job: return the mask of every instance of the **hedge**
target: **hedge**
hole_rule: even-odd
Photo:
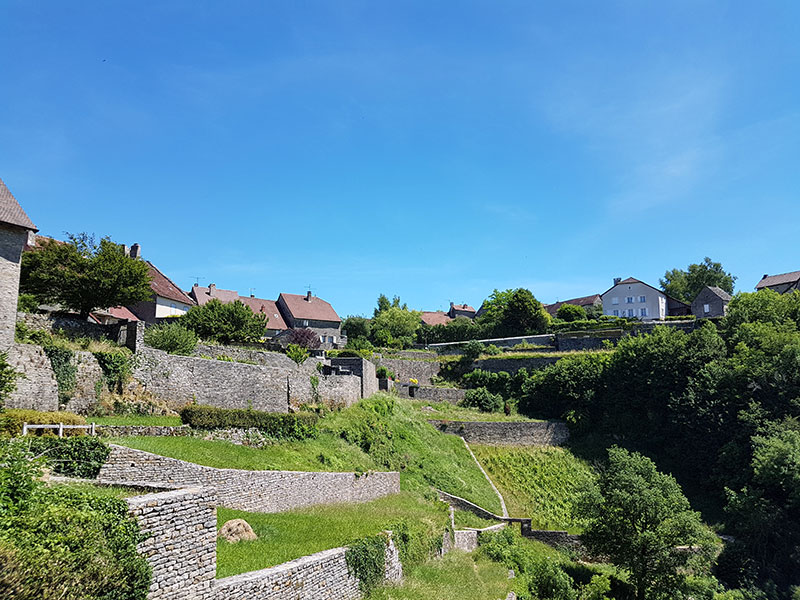
[[[316,437],[318,433],[317,425],[318,416],[308,413],[292,414],[270,413],[248,409],[226,409],[207,406],[189,405],[180,410],[179,414],[183,423],[188,425],[195,429],[244,428],[253,428],[258,429],[270,436],[278,439],[297,440],[312,438]]]
[[[14,440],[8,439],[0,439],[0,455],[12,444],[22,445],[35,456],[43,458],[56,474],[73,477],[86,478],[95,478],[110,454],[110,447],[97,437],[86,436],[66,438],[49,437],[41,437],[19,438]]]
[[[82,417],[71,412],[59,411],[46,412],[29,409],[8,409],[0,412],[0,436],[19,436],[22,432],[23,423],[34,424],[55,424],[62,423],[66,425],[86,425],[86,420]],[[32,430],[30,435],[39,436],[56,436],[55,430],[40,430]],[[64,436],[71,436],[84,435],[85,430],[68,429],[64,431]]]

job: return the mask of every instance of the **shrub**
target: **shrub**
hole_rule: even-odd
[[[502,410],[504,405],[502,395],[490,393],[484,386],[476,389],[467,390],[463,402],[464,406],[477,408],[483,412],[498,412]]]
[[[36,312],[39,306],[39,302],[33,294],[21,293],[18,297],[18,302],[17,311],[27,313],[32,313]]]
[[[13,393],[16,388],[16,380],[23,375],[16,371],[7,363],[8,354],[0,351],[0,412],[3,409],[6,399]]]
[[[67,425],[84,425],[87,421],[82,417],[73,413],[62,411],[45,412],[28,409],[9,409],[0,413],[0,435],[9,436],[19,436],[22,432],[23,423],[34,424],[54,424],[63,423]],[[55,436],[54,430],[44,430],[40,429],[31,431],[30,435],[39,436]],[[65,436],[84,435],[84,430],[69,429],[64,431]]]
[[[330,350],[326,352],[326,355],[331,358],[335,358],[339,357],[344,358],[349,357],[358,358],[362,358],[366,360],[371,360],[373,357],[373,350],[370,348],[357,349],[349,346],[349,343],[347,348],[339,350]]]
[[[558,309],[556,315],[558,319],[569,322],[581,320],[586,320],[587,318],[586,312],[583,307],[572,304],[562,304]]]
[[[279,439],[298,440],[317,437],[318,432],[316,424],[319,417],[310,413],[290,414],[270,413],[248,409],[225,409],[207,406],[189,405],[179,411],[182,422],[196,429],[245,428],[255,428],[272,437]]]
[[[28,446],[33,455],[43,457],[57,474],[71,477],[90,478],[95,478],[110,454],[110,448],[97,437],[85,436],[67,438],[45,437],[23,438],[20,442]],[[12,442],[6,440],[6,444]]]
[[[153,348],[165,351],[171,354],[184,355],[192,355],[198,343],[198,338],[195,332],[187,329],[178,323],[162,323],[145,329],[144,339],[145,343]]]
[[[378,366],[376,369],[376,377],[380,379],[395,379],[395,373],[384,366]]]
[[[321,344],[318,334],[310,329],[306,328],[304,329],[294,329],[288,334],[287,339],[290,344],[294,344],[308,350],[318,349]]]
[[[96,352],[93,354],[97,361],[103,373],[103,377],[110,392],[122,393],[125,385],[130,379],[133,367],[132,362],[132,358],[128,352],[121,351],[119,352]]]
[[[492,343],[484,348],[484,353],[491,356],[496,356],[502,354],[502,349]]]
[[[204,305],[192,307],[180,320],[181,325],[194,332],[203,339],[216,341],[224,344],[253,342],[258,341],[265,335],[268,319],[265,314],[254,313],[251,308],[238,300],[224,304],[217,299],[213,299]]]
[[[348,570],[348,574],[358,579],[361,592],[366,595],[383,580],[385,572],[385,550],[387,543],[385,535],[379,534],[361,539],[350,545],[345,552],[345,558]]]
[[[290,344],[287,348],[287,356],[297,364],[299,365],[303,363],[309,356],[308,351],[303,347],[299,345],[295,344]]]

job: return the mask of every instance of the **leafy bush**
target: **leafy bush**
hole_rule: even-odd
[[[110,454],[110,448],[97,437],[84,436],[66,438],[46,437],[23,438],[22,442],[28,446],[33,454],[45,458],[55,473],[66,476],[84,478],[95,478]]]
[[[32,313],[36,312],[39,306],[39,302],[33,294],[21,293],[18,297],[18,302],[17,311],[27,313]]]
[[[67,600],[146,600],[150,582],[150,568],[145,558],[138,554],[136,546],[143,539],[136,522],[128,513],[127,504],[122,500],[84,490],[56,486],[49,488],[36,481],[39,469],[23,440],[0,446],[0,509],[0,588],[4,597],[20,600],[60,599]]]
[[[348,348],[337,350],[330,350],[326,352],[326,355],[331,358],[335,358],[339,357],[344,358],[348,357],[357,358],[362,358],[366,360],[372,360],[374,354],[371,345],[367,348],[358,349],[353,347],[352,348],[348,342]]]
[[[384,366],[378,366],[376,369],[376,377],[380,379],[395,379],[395,373]]]
[[[296,414],[290,414],[270,413],[248,409],[225,409],[207,406],[189,405],[179,411],[182,422],[196,429],[245,428],[253,428],[261,430],[266,434],[277,439],[298,440],[317,437],[318,432],[316,424],[318,419],[316,415],[304,413]]]
[[[504,406],[504,402],[502,396],[498,394],[494,394],[490,392],[484,387],[467,390],[463,402],[464,406],[477,408],[483,412],[498,412],[502,410]]]
[[[192,307],[187,313],[180,318],[181,325],[188,329],[194,331],[201,339],[217,341],[224,344],[253,342],[261,340],[266,332],[268,320],[266,314],[254,313],[250,307],[238,300],[231,303],[222,303],[217,299],[213,299],[204,305]]]
[[[168,323],[163,323],[147,328],[144,334],[144,340],[146,344],[156,349],[162,350],[171,354],[184,355],[192,355],[198,343],[198,337],[196,333],[184,327],[180,324],[176,322],[170,322]]]
[[[291,330],[287,337],[289,344],[293,344],[305,349],[310,350],[318,349],[321,344],[319,335],[311,329],[306,328],[302,329],[295,329]]]
[[[287,348],[287,356],[297,364],[299,365],[303,363],[309,356],[308,351],[303,347],[299,345],[295,344],[290,344]]]
[[[366,537],[351,544],[345,552],[345,559],[347,566],[348,574],[358,579],[361,592],[366,595],[384,579],[385,569],[385,550],[387,543],[386,535],[379,534]]]
[[[23,375],[13,369],[7,362],[8,355],[4,352],[0,352],[0,412],[3,409],[6,399],[13,393],[16,388],[16,380]]]
[[[103,377],[110,392],[122,393],[125,385],[130,379],[133,368],[132,358],[129,352],[119,351],[121,352],[96,352],[93,354],[97,361],[103,373]]]
[[[583,307],[572,304],[562,304],[558,309],[556,315],[558,319],[568,322],[582,320],[586,320],[587,318],[586,312]]]
[[[34,424],[54,424],[63,423],[67,425],[84,425],[87,421],[82,417],[73,413],[62,411],[54,411],[50,412],[27,409],[9,409],[0,413],[0,435],[13,437],[21,435],[23,423]],[[30,431],[29,435],[36,436],[50,436],[57,435],[56,430],[48,430],[38,429]],[[84,435],[84,430],[69,429],[64,431],[64,436],[71,436]]]
[[[491,356],[495,356],[499,355],[503,353],[502,349],[492,343],[484,348],[484,353]]]

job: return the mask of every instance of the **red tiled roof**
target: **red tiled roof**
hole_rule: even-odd
[[[268,318],[267,329],[283,331],[289,329],[278,309],[276,301],[250,297],[238,297],[237,299],[249,306],[254,313],[259,313],[266,314]]]
[[[31,230],[39,231],[27,215],[13,195],[2,180],[0,178],[0,222],[9,224]]]
[[[770,276],[766,276],[759,281],[755,288],[757,290],[772,286],[795,283],[800,280],[800,271],[796,271],[787,273]]]
[[[445,312],[441,311],[421,311],[421,321],[425,324],[433,326],[434,325],[442,325],[446,324],[452,320]]]
[[[454,310],[461,311],[472,312],[476,312],[474,308],[468,305],[464,304],[458,305],[459,304],[455,304],[451,306]]]
[[[213,299],[217,299],[224,303],[229,303],[234,301],[240,299],[238,292],[230,290],[225,290],[214,287],[214,288],[195,285],[189,293],[189,294],[201,307]]]
[[[132,321],[140,321],[128,308],[121,306],[117,306],[106,309],[93,311],[95,314],[103,316],[104,315],[108,315],[116,319]]]
[[[315,296],[311,296],[311,301],[307,300],[307,296],[301,295],[281,293],[278,299],[282,298],[289,312],[294,319],[341,322],[341,320],[331,305],[327,302]]]
[[[597,300],[601,299],[600,294],[594,294],[589,296],[571,299],[543,306],[550,315],[555,315],[560,307],[565,304],[570,304],[578,306],[585,307],[594,305]]]
[[[149,267],[149,271],[151,278],[150,286],[153,292],[158,296],[189,305],[196,305],[195,301],[185,293],[167,277],[154,266],[150,261],[146,261]]]

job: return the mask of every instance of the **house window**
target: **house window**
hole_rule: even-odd
[[[619,298],[617,297],[612,297],[612,305],[618,305],[619,303]]]
[[[630,304],[634,302],[634,298],[632,297],[626,297],[626,303]]]
[[[642,317],[646,317],[648,316],[646,307],[644,307],[640,309],[640,316]]]
[[[632,308],[627,310],[627,316],[630,317],[634,317],[634,308],[633,310]]]
[[[171,303],[170,306],[170,308],[174,309],[178,308],[177,307],[175,303]]]
[[[708,304],[704,304],[703,307],[704,313],[706,314],[710,313],[710,305]]]
[[[307,320],[302,320],[301,322],[301,326],[304,327],[308,327],[309,323],[309,321]]]
[[[639,297],[639,302],[641,303],[645,303],[646,301],[646,296],[643,295]]]
[[[619,310],[613,310],[613,316],[619,316]]]

